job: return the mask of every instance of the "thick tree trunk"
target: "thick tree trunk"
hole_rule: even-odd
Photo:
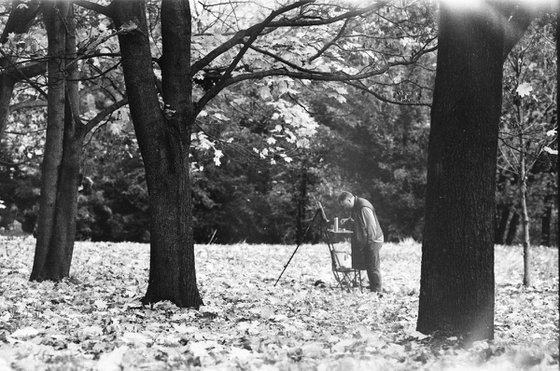
[[[48,106],[47,131],[45,147],[45,153],[42,165],[42,179],[37,241],[33,269],[31,275],[31,280],[58,279],[63,277],[49,277],[47,271],[53,259],[49,258],[52,239],[52,233],[55,223],[55,209],[59,177],[59,170],[62,164],[62,151],[64,138],[65,96],[64,60],[65,52],[66,34],[62,20],[58,15],[58,11],[65,16],[67,11],[67,6],[61,2],[57,3],[53,2],[45,4],[44,13],[44,20],[48,38],[48,83],[49,87],[48,98]],[[70,266],[55,270],[63,271]]]
[[[425,333],[441,332],[456,334],[469,340],[493,338],[494,306],[494,228],[496,159],[501,102],[504,31],[499,21],[493,18],[490,10],[466,10],[455,12],[442,3],[440,9],[440,25],[436,80],[432,110],[428,162],[426,218],[422,250],[421,285],[417,329]]]
[[[74,24],[71,6],[66,2],[62,1],[58,3],[47,3],[45,11],[45,19],[49,40],[49,76],[49,85],[47,137],[43,167],[40,210],[38,224],[38,232],[34,263],[30,280],[59,280],[69,275],[74,243],[79,179],[79,168],[82,151],[82,137],[81,128],[77,127],[71,107],[72,101],[77,108],[79,99],[78,94],[76,65],[67,68],[66,61],[74,58],[76,49]],[[67,75],[70,81],[66,81]]]
[[[179,306],[199,308],[202,302],[197,286],[192,231],[192,210],[189,157],[191,128],[195,118],[191,95],[190,58],[190,14],[187,1],[163,1],[162,8],[163,55],[161,59],[163,87],[165,106],[164,113],[160,108],[154,84],[144,2],[132,2],[125,0],[115,0],[112,4],[113,15],[117,28],[132,21],[139,28],[119,35],[124,75],[131,114],[145,167],[150,203],[151,236],[149,285],[143,303],[150,303],[168,300]]]

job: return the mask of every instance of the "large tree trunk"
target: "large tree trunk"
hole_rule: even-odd
[[[113,16],[117,27],[133,22],[139,28],[119,35],[123,69],[131,115],[145,167],[150,203],[150,229],[151,235],[149,284],[143,303],[150,303],[168,300],[179,306],[199,308],[202,302],[197,286],[192,231],[192,211],[189,157],[191,128],[195,118],[191,94],[190,55],[190,13],[187,1],[164,1],[162,5],[162,20],[163,54],[161,61],[164,99],[166,107],[164,113],[160,108],[154,83],[144,1],[131,2],[126,0],[115,0],[112,4]]]
[[[436,79],[431,117],[431,128],[429,146],[425,229],[422,249],[421,286],[417,329],[425,333],[441,332],[456,334],[470,340],[493,338],[494,314],[494,229],[496,157],[498,140],[498,128],[501,106],[504,35],[503,27],[490,10],[465,9],[461,12],[454,11],[443,2],[440,7],[440,24]]]
[[[41,197],[36,248],[31,280],[59,280],[69,275],[74,245],[79,179],[79,168],[82,151],[82,127],[76,127],[72,105],[77,109],[79,98],[76,65],[67,66],[67,62],[75,57],[76,44],[74,23],[71,4],[64,1],[46,3],[44,16],[49,40],[49,79],[47,136],[42,177]]]

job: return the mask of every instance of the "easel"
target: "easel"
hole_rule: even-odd
[[[336,231],[327,229],[329,221],[324,211],[322,204],[317,200],[316,207],[317,205],[316,211],[312,219],[306,228],[303,235],[302,240],[303,241],[309,232],[314,223],[318,223],[319,230],[326,241],[328,246],[331,259],[332,270],[334,277],[341,289],[346,288],[348,291],[350,287],[359,286],[362,292],[361,271],[351,268],[343,266],[334,248],[334,245],[331,239],[331,233],[338,234],[351,234],[351,231]],[[283,274],[295,255],[301,245],[301,241],[296,247],[275,283],[274,286],[276,286]]]

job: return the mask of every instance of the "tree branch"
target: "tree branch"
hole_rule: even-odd
[[[0,38],[0,43],[4,44],[8,41],[8,36],[10,33],[21,34],[27,32],[31,24],[39,12],[41,7],[41,1],[35,0],[29,2],[17,1],[13,1],[12,8],[4,29]],[[26,6],[19,7],[20,4],[24,4]]]
[[[192,74],[195,74],[204,67],[208,65],[220,55],[230,50],[231,48],[240,43],[247,37],[254,39],[259,36],[260,32],[270,24],[275,17],[294,9],[313,2],[315,0],[303,0],[272,12],[263,22],[252,26],[247,29],[237,32],[233,37],[210,52],[203,58],[196,62],[192,66]]]
[[[335,37],[323,46],[315,55],[311,56],[308,60],[310,62],[318,58],[327,50],[339,40],[344,34],[344,32],[350,21],[350,19],[346,19],[344,23]]]
[[[111,114],[118,109],[128,104],[128,98],[126,97],[121,100],[114,103],[110,106],[107,107],[96,115],[94,118],[87,122],[84,128],[85,133],[89,132],[103,120],[103,119]]]
[[[249,28],[238,32],[230,39],[210,52],[203,58],[193,64],[193,74],[201,70],[222,54],[228,51],[236,45],[242,43],[246,37],[250,37],[256,39],[264,29],[274,29],[284,27],[300,27],[317,26],[335,23],[344,20],[359,16],[376,10],[386,5],[389,1],[380,1],[372,5],[362,8],[344,13],[338,16],[325,19],[307,20],[303,21],[299,18],[290,20],[284,20],[274,21],[275,18],[282,14],[299,7],[302,7],[315,1],[313,0],[301,1],[277,10],[271,13],[264,21]]]
[[[17,66],[17,64],[13,64],[8,68],[3,70],[1,74],[6,74],[10,76],[17,82],[46,73],[46,62],[36,61],[27,64],[21,67]]]
[[[393,67],[409,65],[417,63],[420,57],[437,49],[437,46],[431,47],[426,47],[434,40],[432,39],[426,42],[423,47],[409,58],[394,62],[387,63],[381,67],[367,72],[351,75],[341,72],[337,73],[321,72],[308,69],[301,67],[282,58],[272,53],[253,46],[251,48],[256,51],[264,54],[284,64],[293,70],[285,68],[278,68],[269,70],[265,70],[238,75],[225,80],[223,79],[217,84],[206,92],[199,100],[196,105],[195,113],[198,114],[207,103],[226,87],[242,81],[254,79],[260,79],[264,77],[277,76],[287,76],[292,78],[322,81],[337,81],[342,82],[355,81],[364,79],[383,74]],[[417,105],[430,106],[430,104],[419,102],[405,105]],[[391,101],[378,95],[378,99],[398,104],[398,101]]]
[[[389,3],[389,1],[378,1],[378,2],[369,6],[344,13],[338,16],[330,18],[324,19],[310,20],[302,21],[297,19],[295,20],[286,20],[271,22],[268,27],[272,28],[289,27],[304,27],[317,26],[335,23],[347,19],[352,18],[372,12],[377,10],[381,8]]]
[[[109,18],[113,18],[113,13],[110,7],[111,6],[103,6],[89,1],[83,0],[74,0],[74,4],[75,4],[89,10],[91,10],[104,15],[108,17]]]
[[[383,102],[396,105],[405,106],[420,106],[431,107],[431,103],[427,102],[410,102],[398,101],[387,98],[365,86],[359,82],[344,81],[344,83],[357,89],[367,93],[373,96],[377,99]]]
[[[33,99],[35,100],[29,100],[22,102],[17,103],[10,106],[10,112],[13,112],[22,109],[45,107],[47,106],[47,101],[38,99]]]
[[[14,68],[17,72],[21,78],[19,81],[24,80],[26,81],[33,87],[42,95],[46,98],[48,97],[46,92],[45,92],[41,89],[39,85],[32,81],[26,76],[22,69],[21,69],[16,65],[12,62],[10,60],[5,52],[1,49],[0,50],[0,54],[8,60],[10,64],[10,66]]]

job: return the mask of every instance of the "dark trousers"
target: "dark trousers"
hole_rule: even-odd
[[[374,243],[365,249],[365,256],[367,263],[366,269],[370,285],[370,291],[382,291],[382,280],[380,268],[380,258],[379,253],[383,243]]]

